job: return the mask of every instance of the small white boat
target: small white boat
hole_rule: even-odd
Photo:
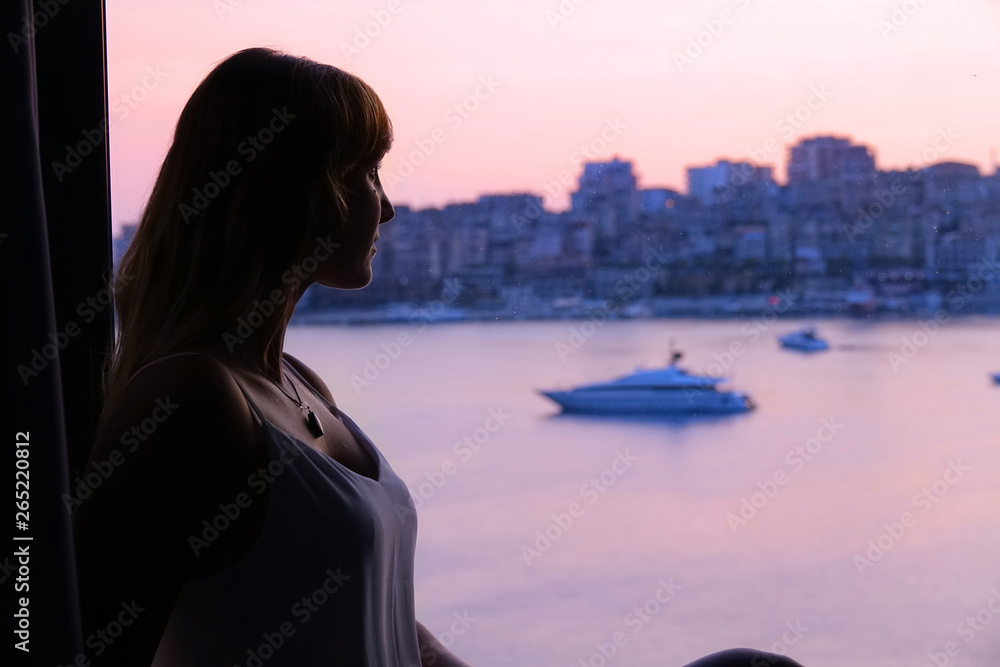
[[[715,387],[728,379],[690,374],[676,364],[683,355],[676,351],[665,368],[647,370],[637,369],[634,373],[611,381],[584,385],[566,391],[552,390],[539,392],[561,406],[564,412],[615,415],[625,414],[654,416],[659,415],[720,414],[744,412],[756,407],[748,395],[737,391],[720,391]]]
[[[826,341],[818,337],[814,328],[810,327],[806,327],[792,333],[779,337],[779,343],[784,348],[810,352],[827,350],[830,346]]]

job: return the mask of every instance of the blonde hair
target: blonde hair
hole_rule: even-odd
[[[288,280],[288,269],[312,252],[318,238],[337,240],[349,221],[344,177],[354,170],[373,167],[391,146],[393,127],[375,91],[357,77],[334,67],[269,49],[252,48],[235,53],[216,66],[194,91],[180,115],[173,138],[132,241],[117,272],[114,287],[117,329],[112,351],[106,362],[104,417],[123,394],[128,380],[142,365],[213,334],[221,337],[255,308],[254,303],[280,290],[286,299],[253,332],[264,352],[263,371],[278,373],[283,331],[293,311],[298,279]],[[246,345],[231,350],[244,356]]]

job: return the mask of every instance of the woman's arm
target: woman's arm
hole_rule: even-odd
[[[471,667],[466,663],[453,654],[424,626],[418,620],[416,624],[421,661],[421,667]]]
[[[253,417],[236,383],[222,365],[205,356],[184,356],[160,362],[139,374],[100,430],[85,476],[86,487],[79,482],[66,502],[73,516],[86,657],[97,667],[148,665],[153,658],[176,597],[185,582],[236,561],[254,541],[266,508],[259,502],[205,549],[193,550],[190,536],[197,533],[202,519],[213,516],[219,503],[235,497],[249,472],[265,461],[263,448],[257,446]],[[106,629],[111,623],[128,627],[111,636]]]

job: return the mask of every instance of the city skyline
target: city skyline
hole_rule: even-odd
[[[1000,310],[1000,169],[984,176],[975,164],[936,160],[955,139],[943,131],[916,170],[878,170],[874,149],[839,136],[804,137],[790,149],[787,184],[776,183],[772,168],[725,160],[687,169],[687,191],[640,187],[633,162],[617,159],[585,163],[575,182],[553,183],[552,188],[570,190],[570,210],[547,210],[541,194],[526,192],[482,194],[477,200],[416,209],[398,202],[394,223],[380,229],[379,253],[372,259],[373,281],[362,292],[310,287],[297,309],[303,317],[327,321],[378,321],[412,317],[424,303],[449,304],[438,316],[461,319],[536,319],[591,316],[595,309],[610,316],[732,315],[754,311],[778,297],[790,302],[789,313],[872,315]],[[129,239],[115,241],[118,258]]]
[[[578,190],[580,180],[588,165],[599,165],[618,161],[638,167],[637,163],[627,156],[613,154],[604,159],[585,160],[579,164],[570,181],[562,180],[557,177],[551,181],[543,183],[539,191],[487,189],[470,195],[470,199],[450,201],[437,205],[420,206],[391,198],[393,205],[418,211],[430,209],[439,210],[452,206],[473,203],[484,197],[515,195],[527,195],[543,197],[557,188],[566,193],[568,199]],[[877,162],[877,148],[859,142],[853,145],[871,150],[875,172],[886,173],[898,171],[919,171],[931,166],[943,164],[958,164],[974,167],[981,177],[1000,176],[1000,162],[986,165],[945,158],[954,138],[945,128],[938,132],[938,144],[932,143],[924,154],[912,156],[919,161],[890,169],[883,168]],[[746,165],[767,171],[770,178],[775,174],[774,165],[735,158],[728,156],[718,156],[711,162],[704,161],[684,166],[684,177],[679,187],[657,186],[643,187],[636,178],[636,189],[640,191],[673,191],[686,196],[693,196],[690,180],[692,171],[715,168],[722,164],[737,167]],[[834,139],[853,142],[853,137],[835,133],[831,134],[819,134],[797,137],[794,144],[783,147],[787,153],[807,142],[819,139]],[[773,178],[774,185],[781,187],[789,185],[787,168],[791,162],[786,160],[784,180]],[[120,235],[121,227],[138,223],[137,219],[116,221],[116,237]],[[544,207],[547,212],[565,212],[573,209],[571,204],[563,209],[552,207]],[[383,181],[391,181],[395,173],[390,171],[390,176],[383,175]]]
[[[169,143],[179,111],[196,85],[221,58],[250,45],[274,46],[355,72],[371,84],[383,99],[397,129],[395,146],[385,160],[386,170],[398,171],[408,153],[431,140],[434,150],[412,174],[389,191],[394,200],[421,207],[468,200],[485,191],[538,191],[565,170],[580,171],[572,155],[617,122],[621,130],[593,160],[627,155],[637,163],[642,186],[683,188],[684,167],[721,157],[742,161],[763,150],[778,174],[784,174],[784,147],[798,136],[840,133],[877,147],[881,168],[900,168],[933,143],[939,129],[951,127],[958,137],[945,158],[987,166],[1000,138],[992,110],[1000,107],[1000,5],[989,0],[958,0],[948,3],[902,3],[894,0],[792,1],[725,0],[708,4],[635,0],[612,3],[598,1],[516,0],[501,5],[440,0],[375,0],[351,4],[296,0],[279,4],[253,0],[184,0],[165,6],[122,0],[108,4],[108,21],[113,217],[116,225],[136,218]],[[548,208],[567,208],[568,192],[544,198]]]

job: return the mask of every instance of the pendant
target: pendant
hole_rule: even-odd
[[[324,434],[323,427],[316,414],[309,407],[308,409],[307,422],[309,427],[314,436],[318,438]]]

